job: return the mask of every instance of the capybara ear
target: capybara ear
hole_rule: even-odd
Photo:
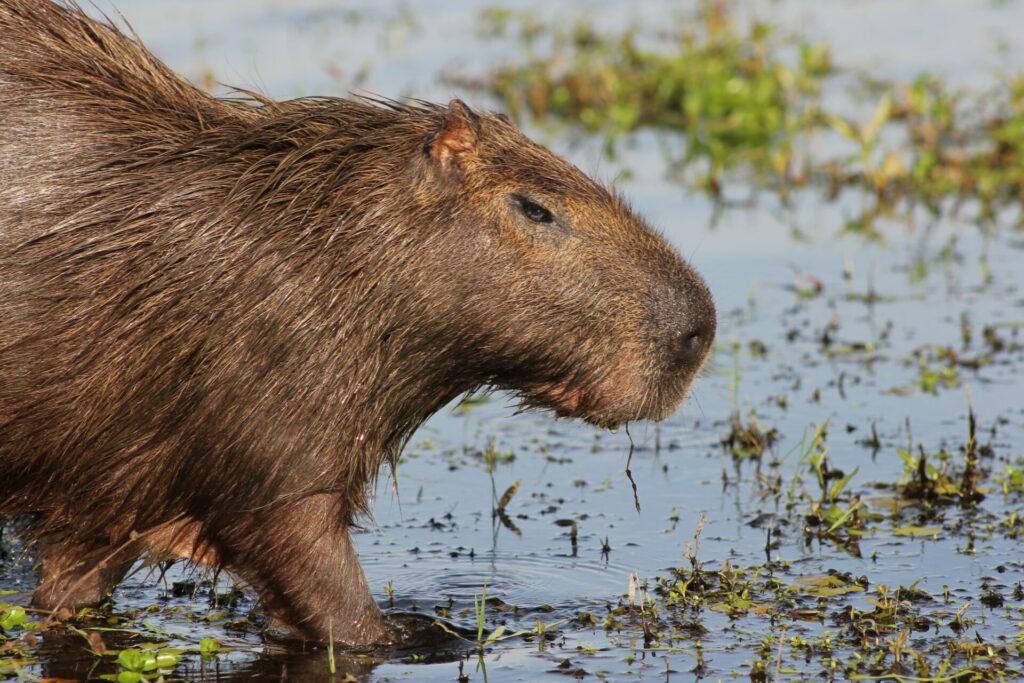
[[[465,163],[476,155],[480,131],[480,117],[459,99],[452,99],[449,104],[443,120],[443,128],[426,144],[425,151],[440,170],[449,171],[453,166],[464,167]]]

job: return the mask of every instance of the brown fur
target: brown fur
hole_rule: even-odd
[[[715,336],[715,310],[705,285],[671,248],[613,196],[572,166],[526,138],[502,116],[473,112],[456,100],[448,106],[320,98],[275,102],[259,98],[217,101],[181,80],[128,35],[84,16],[74,5],[38,0],[0,1],[0,511],[36,514],[43,575],[34,600],[42,607],[74,606],[104,599],[141,552],[168,553],[232,569],[257,587],[271,614],[302,637],[364,645],[392,637],[370,595],[347,533],[354,518],[366,509],[366,488],[428,415],[464,392],[487,386],[513,390],[528,404],[603,425],[665,417],[682,401]],[[530,220],[522,198],[549,208],[554,222]]]

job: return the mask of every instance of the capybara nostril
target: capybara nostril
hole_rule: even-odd
[[[699,319],[694,322],[684,321],[670,331],[667,336],[665,353],[667,357],[667,364],[671,372],[690,374],[695,373],[703,363],[705,359],[714,336],[714,327]]]
[[[677,365],[681,368],[693,367],[701,362],[706,351],[707,343],[707,333],[703,330],[688,330],[684,328],[677,333],[673,352]]]

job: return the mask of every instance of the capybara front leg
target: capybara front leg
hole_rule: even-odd
[[[324,642],[331,640],[356,648],[391,642],[394,635],[372,597],[349,534],[347,518],[339,496],[321,493],[252,517],[243,524],[220,530],[216,541],[224,565],[252,584],[261,595],[266,610],[274,621],[286,627],[300,638]]]
[[[32,603],[35,607],[54,611],[65,608],[73,611],[81,607],[99,604],[110,597],[113,591],[137,558],[139,550],[135,543],[114,547],[98,543],[91,545],[75,542],[43,539],[40,543],[41,576],[39,584],[33,593]]]

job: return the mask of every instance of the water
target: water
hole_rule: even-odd
[[[688,193],[665,178],[663,136],[641,133],[616,163],[602,160],[597,147],[534,128],[553,148],[606,179],[632,171],[618,186],[706,277],[721,312],[716,358],[681,412],[659,425],[640,424],[614,434],[536,414],[516,415],[502,395],[464,412],[449,406],[414,436],[393,481],[382,475],[372,518],[356,541],[375,598],[391,610],[446,617],[450,623],[475,629],[474,597],[498,598],[488,610],[487,631],[504,624],[509,632],[592,613],[598,626],[564,623],[552,643],[516,637],[490,646],[481,664],[473,647],[453,642],[370,661],[339,655],[339,669],[369,680],[454,680],[461,670],[474,680],[563,680],[566,669],[625,679],[689,680],[691,668],[712,679],[745,676],[756,656],[757,639],[741,634],[727,617],[708,612],[701,645],[647,654],[600,625],[611,608],[623,604],[633,571],[647,579],[681,566],[701,514],[706,517],[697,557],[710,565],[752,566],[770,560],[789,563],[785,581],[837,571],[869,577],[872,585],[910,586],[972,602],[973,628],[987,639],[1013,639],[1013,617],[978,605],[983,582],[1011,586],[1024,578],[1016,541],[998,525],[1021,506],[1021,497],[990,490],[979,511],[964,514],[955,507],[921,523],[941,529],[937,537],[908,538],[882,513],[856,549],[812,541],[784,524],[773,530],[777,544],[766,552],[765,514],[778,514],[789,490],[800,510],[811,508],[800,492],[816,490],[799,461],[801,439],[828,421],[830,458],[865,496],[884,496],[906,471],[896,451],[910,439],[928,451],[955,450],[967,437],[968,387],[982,442],[993,444],[993,471],[1024,457],[1022,239],[1006,227],[989,237],[952,219],[886,224],[884,243],[836,235],[862,201],[854,195],[826,204],[812,192],[785,209],[769,198],[718,216],[707,197]],[[439,74],[491,65],[515,55],[514,43],[480,39],[473,30],[478,3],[415,4],[268,0],[120,0],[116,5],[151,49],[189,78],[215,80],[281,97],[342,93],[357,85],[370,92],[445,100],[454,94]],[[1009,28],[1024,25],[1024,3],[903,2],[757,2],[743,9],[834,44],[836,62],[902,78],[927,70],[964,83],[991,83],[995,70],[1021,68],[1021,43]],[[253,632],[235,630],[253,604],[243,597],[229,614],[199,598],[171,595],[169,585],[190,575],[176,567],[162,581],[146,571],[126,583],[116,596],[119,611],[161,608],[143,620],[181,646],[216,637],[235,651],[208,662],[189,654],[175,670],[175,679],[189,680],[326,679],[327,661],[324,651],[302,652]],[[722,448],[734,409],[781,433],[760,469],[782,477],[781,503],[775,504],[752,463],[736,463]],[[75,636],[52,635],[31,650],[27,673],[77,679],[118,669],[83,652]],[[555,13],[532,3],[506,3],[543,12],[557,22],[583,11],[607,24],[672,16],[669,2],[561,4]],[[976,370],[958,367],[959,386],[923,393],[918,356],[948,345],[967,359],[990,353],[995,361]],[[25,557],[0,571],[0,586],[27,591],[32,582]],[[523,483],[507,509],[515,529],[492,519],[492,490],[499,496],[517,480]],[[489,472],[480,454],[490,447],[513,456]],[[624,473],[631,439],[640,512]],[[1012,348],[993,353],[981,337],[988,325]],[[109,633],[107,646],[127,646],[156,637]],[[837,625],[808,623],[801,637],[814,638]],[[795,289],[819,281],[821,294],[805,299]],[[868,593],[847,599],[855,609],[869,610]],[[877,452],[862,443],[875,429],[880,442]],[[755,621],[745,628],[768,634],[771,625]],[[965,319],[974,333],[969,345],[962,342]],[[358,85],[354,75],[365,67],[369,75]],[[476,94],[457,93],[491,106]]]

